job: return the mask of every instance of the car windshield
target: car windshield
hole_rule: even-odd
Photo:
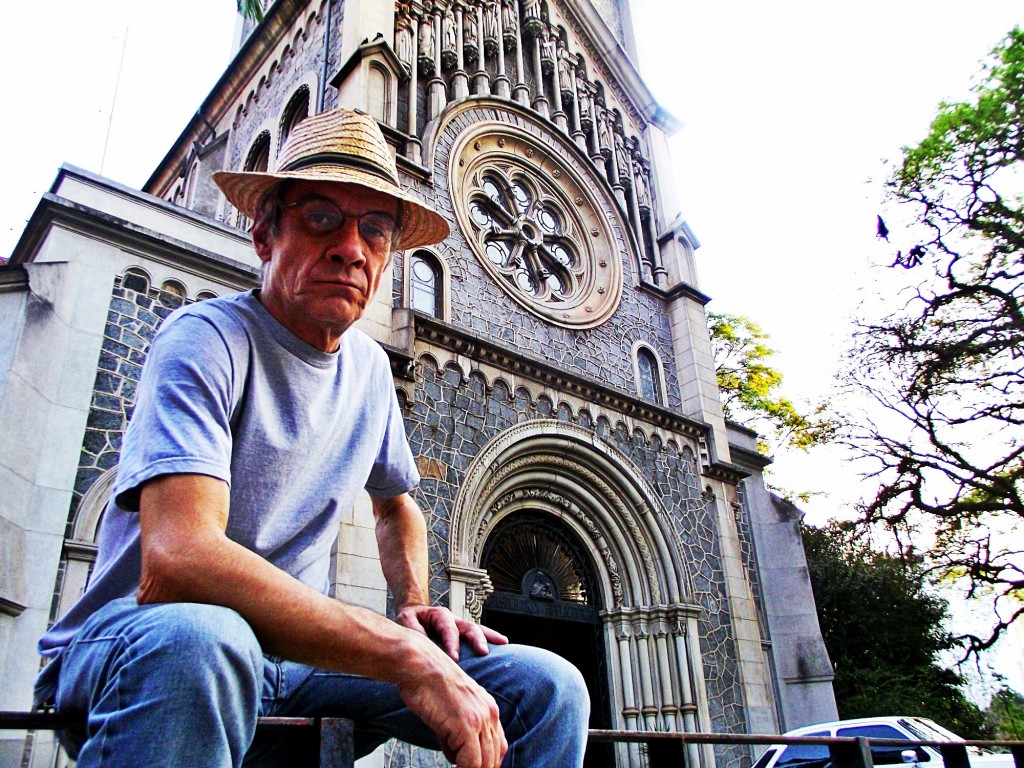
[[[827,745],[804,745],[787,745],[782,751],[774,768],[827,768],[831,763],[830,753]],[[829,736],[827,732],[817,734],[807,734],[817,736]]]
[[[948,741],[963,741],[961,737],[930,720],[919,718],[908,718],[898,721],[916,737],[923,740]],[[989,750],[971,746],[966,750],[974,755],[991,754]]]

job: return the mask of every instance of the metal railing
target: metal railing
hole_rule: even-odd
[[[974,747],[1005,749],[1012,755],[1016,768],[1024,768],[1024,741],[960,741],[912,740],[866,737],[783,736],[770,734],[729,734],[606,730],[590,730],[588,743],[638,744],[643,746],[648,768],[699,768],[692,748],[701,745],[815,745],[828,747],[830,768],[874,768],[871,746],[897,748],[903,750],[930,747],[940,752],[945,768],[971,768],[967,748]],[[354,762],[352,741],[353,725],[350,720],[331,718],[260,718],[258,728],[262,730],[282,729],[306,731],[319,742],[319,765],[323,768],[351,768]],[[58,729],[75,722],[76,718],[53,712],[0,712],[0,729],[51,730]]]

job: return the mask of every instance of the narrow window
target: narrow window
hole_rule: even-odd
[[[642,347],[637,350],[637,361],[640,395],[645,400],[661,403],[662,399],[659,370],[659,365],[656,357],[651,350]]]
[[[302,85],[289,100],[281,119],[280,136],[280,146],[284,144],[294,127],[307,117],[309,113],[310,92],[308,86]]]
[[[413,309],[438,318],[442,316],[442,308],[439,272],[439,268],[431,257],[419,252],[413,254],[410,266],[411,276],[410,304]]]
[[[391,125],[390,114],[391,110],[390,79],[388,73],[382,68],[376,65],[371,65],[369,69],[368,96],[369,113],[380,122]]]

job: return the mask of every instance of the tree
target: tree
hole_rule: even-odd
[[[792,402],[778,393],[784,376],[767,362],[776,352],[767,346],[769,337],[756,323],[744,316],[709,312],[708,321],[712,341],[718,387],[722,396],[723,409],[726,417],[755,431],[763,438],[760,447],[763,453],[770,453],[773,447],[794,447],[804,450],[831,439],[834,423],[824,416],[825,405],[817,407],[810,416],[802,414]]]
[[[239,13],[250,19],[258,23],[262,22],[264,17],[264,12],[262,0],[237,0]]]
[[[948,613],[948,603],[927,589],[920,559],[895,556],[873,550],[852,526],[832,521],[826,528],[802,527],[804,547],[821,630],[835,673],[833,686],[841,718],[850,718],[900,714],[928,716],[963,736],[978,738],[990,737],[984,714],[964,696],[960,674],[938,664],[939,655],[953,646],[953,638],[942,628]]]
[[[860,509],[864,523],[887,525],[903,542],[914,540],[932,571],[965,584],[970,597],[986,597],[994,607],[989,628],[960,637],[968,654],[989,648],[1005,627],[1024,614],[1024,497],[1024,198],[1021,194],[1024,165],[1024,33],[1016,28],[995,50],[968,102],[941,105],[928,134],[917,146],[907,147],[886,188],[893,212],[905,215],[910,224],[892,239],[900,249],[890,267],[911,279],[897,308],[876,321],[862,320],[857,327],[846,378],[875,404],[874,416],[852,418],[846,431],[851,447],[873,464],[867,474],[879,483],[877,494]]]
[[[1005,686],[1000,688],[994,695],[987,711],[989,721],[997,739],[1024,741],[1024,696]]]

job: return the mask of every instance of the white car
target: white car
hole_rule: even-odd
[[[869,738],[932,741],[963,741],[964,739],[930,720],[917,717],[879,717],[840,721],[807,726],[787,732],[785,736],[840,737],[864,737]],[[772,745],[755,762],[753,768],[830,768],[831,761],[827,745]],[[943,768],[944,764],[938,749],[928,746],[902,748],[871,744],[872,759],[875,765],[906,765],[910,768]],[[966,747],[971,768],[1014,768],[1013,756],[1009,754],[998,754],[976,747]]]

